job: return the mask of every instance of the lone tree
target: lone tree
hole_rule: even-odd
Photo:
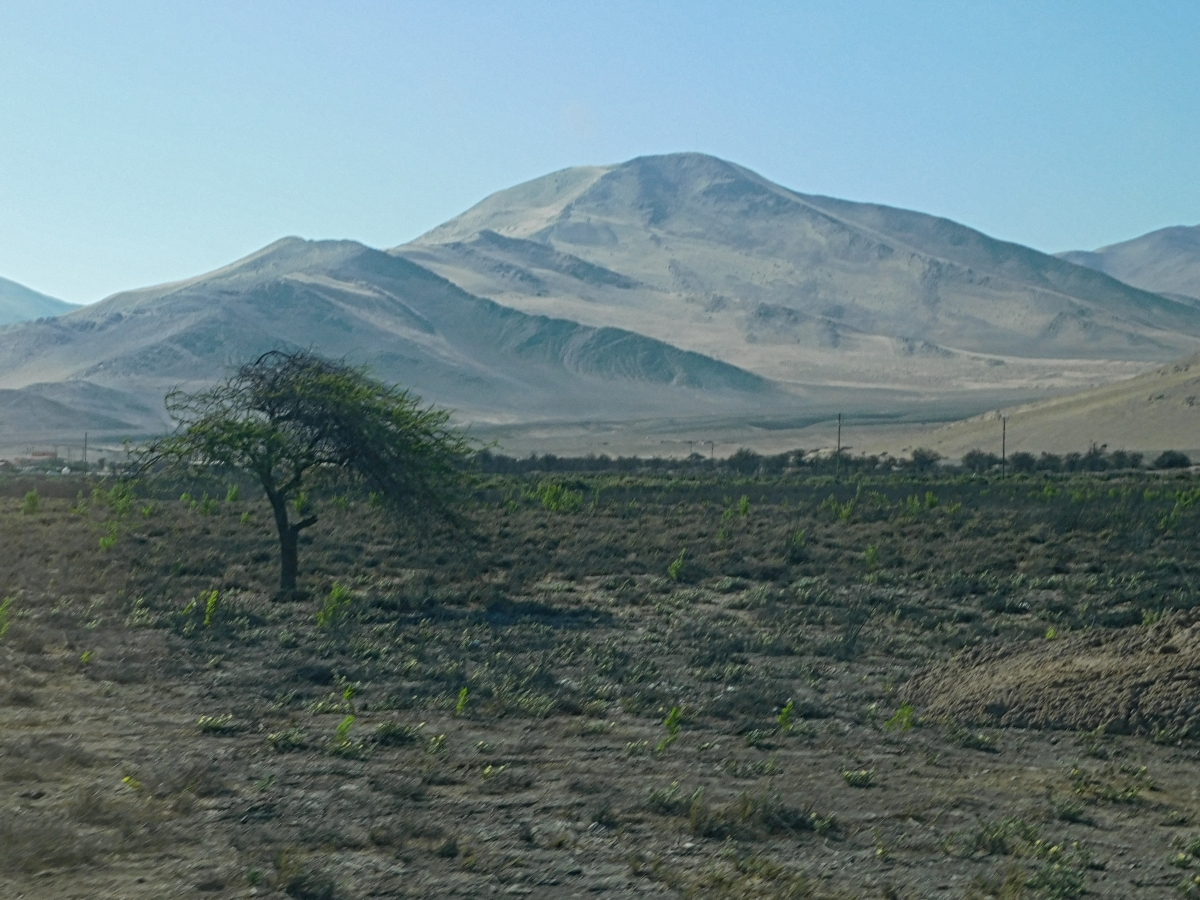
[[[258,479],[272,508],[279,539],[281,592],[292,592],[296,588],[299,534],[318,521],[316,514],[305,515],[307,491],[322,480],[350,478],[373,494],[398,515],[448,515],[463,478],[462,463],[471,450],[469,443],[448,425],[448,412],[423,406],[417,396],[369,377],[364,370],[309,353],[274,350],[241,367],[232,377],[211,389],[197,393],[171,392],[166,399],[167,408],[180,424],[174,433],[157,440],[146,450],[145,465],[161,462],[195,469],[219,467],[251,473]]]

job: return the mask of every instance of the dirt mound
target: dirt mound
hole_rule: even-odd
[[[1092,730],[1102,727],[1108,732],[1200,737],[1200,612],[1173,615],[1152,626],[1109,632],[1093,631],[1011,647],[982,647],[966,652],[950,662],[916,675],[906,688],[906,697],[927,718],[951,717],[968,724],[1053,729]]]

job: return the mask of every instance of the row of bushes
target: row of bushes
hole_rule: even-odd
[[[723,472],[745,475],[778,475],[791,472],[815,475],[843,474],[847,476],[900,471],[923,473],[944,470],[984,474],[1004,468],[1013,473],[1118,471],[1145,468],[1145,454],[1120,450],[1111,452],[1094,445],[1086,453],[1050,454],[1013,453],[1004,462],[999,455],[978,450],[967,452],[958,465],[951,465],[936,451],[916,447],[908,457],[895,458],[887,454],[851,456],[843,453],[840,458],[825,451],[793,450],[773,455],[762,455],[743,447],[727,458],[715,459],[694,453],[686,458],[585,456],[581,457],[561,457],[551,454],[516,458],[486,450],[478,452],[473,459],[473,468],[485,474],[520,475],[535,473],[625,473],[644,472],[668,474]],[[1152,469],[1187,468],[1192,462],[1186,454],[1174,450],[1163,452],[1149,464]]]
[[[1120,471],[1144,468],[1145,454],[1120,450],[1108,453],[1105,448],[1094,446],[1086,453],[1070,453],[1063,455],[1043,453],[1036,457],[1028,452],[1012,453],[1005,461],[998,455],[977,450],[970,451],[962,457],[961,468],[966,471],[981,474],[1005,468],[1009,471],[1022,473],[1045,472],[1087,472]],[[1185,453],[1169,450],[1161,453],[1149,464],[1152,469],[1177,469],[1190,467],[1192,461]]]

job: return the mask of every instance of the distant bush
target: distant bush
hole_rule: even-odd
[[[915,472],[926,473],[933,471],[943,456],[932,449],[918,447],[912,451],[909,465]]]
[[[1026,473],[1034,471],[1037,466],[1037,460],[1031,453],[1025,452],[1018,452],[1011,455],[1008,459],[1008,466],[1013,472]]]
[[[994,468],[1001,467],[1002,459],[994,453],[987,453],[977,449],[973,449],[964,455],[961,461],[962,468],[976,474],[982,474]]]
[[[1169,469],[1186,468],[1191,465],[1191,460],[1187,455],[1181,452],[1172,450],[1168,450],[1161,453],[1152,463],[1153,467],[1157,469]]]

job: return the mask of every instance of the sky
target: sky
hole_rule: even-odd
[[[628,2],[272,2],[72,2],[0,0],[0,275],[73,303],[93,302],[116,291],[183,278],[219,267],[283,236],[350,238],[381,248],[404,243],[500,189],[571,165],[615,163],[646,154],[699,150],[739,163],[791,189],[927,211],[1042,250],[1090,249],[1170,225],[1200,223],[1200,3],[1186,2],[1017,2]]]

